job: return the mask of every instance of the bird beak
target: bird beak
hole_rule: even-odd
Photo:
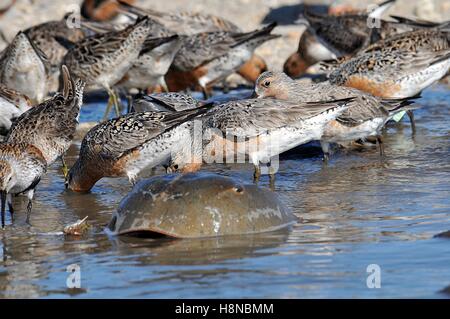
[[[1,192],[0,190],[1,202],[1,220],[2,228],[6,227],[5,226],[5,210],[6,204],[7,192],[3,190]]]
[[[253,99],[255,98],[258,98],[258,96],[256,92],[257,91],[253,91],[252,95],[249,97]]]

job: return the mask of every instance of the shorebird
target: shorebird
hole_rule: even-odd
[[[295,77],[299,76],[305,73],[308,68],[313,65],[320,61],[336,59],[337,55],[331,51],[319,41],[315,35],[310,29],[311,28],[306,28],[302,33],[299,42],[298,48],[296,52],[290,55],[283,65],[283,71],[290,76]]]
[[[46,171],[47,165],[42,153],[38,148],[32,145],[23,143],[16,144],[2,143],[0,146],[0,185],[1,207],[1,219],[2,229],[5,225],[5,207],[7,201],[12,220],[14,212],[12,202],[12,195],[25,193],[28,198],[27,215],[27,222],[29,222],[30,213],[32,208],[32,202],[35,189],[39,182],[42,176]]]
[[[376,96],[393,99],[406,98],[416,96],[423,90],[445,76],[450,71],[450,31],[427,29],[422,29],[396,35],[385,40],[381,40],[365,49],[352,58],[344,62],[329,74],[329,81],[333,84],[351,87],[364,91]],[[414,131],[414,119],[410,111],[410,118]]]
[[[169,93],[164,93],[145,95],[139,95],[135,96],[132,102],[133,112],[175,112],[182,111],[190,109],[198,108],[205,104],[193,98],[191,95],[177,92],[167,92]]]
[[[24,32],[19,32],[8,47],[0,54],[0,83],[10,88],[18,91],[26,95],[31,99],[33,103],[39,103],[47,96],[47,79],[50,69],[50,63],[45,55],[27,36]]]
[[[168,90],[164,77],[182,44],[181,39],[176,35],[173,36],[162,38],[152,38],[145,40],[143,47],[138,58],[133,62],[131,67],[122,79],[115,86],[126,89],[135,89],[144,90],[150,87],[155,87],[160,84],[167,92]]]
[[[199,86],[207,98],[207,90],[210,85],[225,78],[236,71],[250,59],[256,47],[269,40],[280,37],[269,33],[275,28],[276,22],[265,27],[248,33],[212,32],[200,33],[187,38],[178,52],[169,71],[166,76],[166,82],[171,91],[177,91],[185,89],[189,87],[193,84]]]
[[[303,24],[317,37],[317,41],[323,45],[337,56],[353,54],[362,48],[370,44],[374,37],[381,37],[379,33],[383,31],[393,32],[393,30],[385,30],[390,27],[386,22],[381,20],[381,16],[394,4],[395,0],[388,0],[378,5],[373,11],[369,12],[357,14],[327,15],[316,14],[305,10],[304,14],[297,21],[298,24]]]
[[[171,13],[161,12],[148,8],[142,8],[130,5],[119,0],[120,6],[124,13],[129,14],[133,14],[137,16],[148,16],[174,34],[191,36],[203,32],[218,32],[222,31],[236,33],[243,33],[242,29],[232,22],[223,18],[214,15],[197,12],[175,12]],[[254,54],[241,68],[239,68],[236,72],[249,82],[254,83],[258,76],[263,72],[267,70],[267,66],[265,61],[259,56]]]
[[[26,193],[29,201],[27,208],[27,221],[28,223],[32,206],[32,201],[35,189],[48,166],[65,153],[71,143],[75,130],[82,102],[82,95],[84,84],[81,80],[73,81],[66,67],[62,66],[63,80],[63,92],[25,112],[17,118],[7,136],[4,144],[0,144],[0,184],[2,227],[4,227],[5,205],[7,200],[11,216],[13,216],[13,208],[11,200],[11,195]]]
[[[192,120],[210,109],[210,104],[196,109],[171,113],[165,112],[152,112],[132,113],[98,124],[87,133],[82,142],[78,159],[70,170],[68,180],[68,188],[77,192],[87,192],[94,186],[97,181],[104,177],[112,177],[127,176],[131,184],[134,184],[139,173],[146,168],[151,168],[165,164],[175,155],[180,152],[190,152],[190,146],[189,139],[191,135]]]
[[[9,130],[12,124],[12,122],[24,112],[30,109],[32,105],[30,99],[25,95],[17,91],[8,88],[1,84],[0,85],[0,134],[5,135]]]
[[[28,37],[47,57],[51,66],[49,77],[50,83],[49,82],[48,92],[56,92],[58,88],[60,72],[62,61],[67,51],[67,50],[64,46],[60,44],[56,38],[63,38],[74,43],[84,38],[85,36],[84,32],[79,28],[69,28],[67,24],[67,15],[64,18],[58,21],[50,21],[31,27],[24,31],[24,32]]]
[[[320,140],[327,123],[337,117],[346,109],[348,104],[353,98],[313,103],[296,103],[274,99],[250,99],[227,102],[216,106],[204,116],[203,124],[204,132],[202,152],[203,160],[207,163],[222,162],[236,157],[245,160],[246,156],[255,167],[254,182],[258,181],[261,174],[260,163],[269,163],[269,169],[271,185],[273,185],[276,172],[270,164],[272,158],[290,149],[313,140]],[[172,159],[171,167],[183,170],[188,161],[183,157]],[[200,168],[200,164],[196,168]]]
[[[145,17],[137,20],[135,24],[120,31],[113,31],[102,34],[97,34],[88,37],[76,43],[69,50],[63,60],[63,62],[71,71],[72,75],[84,81],[87,88],[103,88],[108,92],[109,98],[108,106],[105,115],[106,118],[109,113],[111,105],[114,105],[116,114],[120,115],[119,104],[119,99],[112,88],[118,81],[122,79],[128,70],[132,67],[133,63],[138,58],[144,43],[151,31],[151,27],[149,19]]]
[[[84,18],[95,21],[107,21],[117,17],[120,12],[118,9],[120,5],[116,1],[112,0],[84,0],[81,7],[81,13]],[[126,0],[125,3],[130,3],[130,4],[134,3],[134,0]]]
[[[384,153],[381,135],[381,130],[387,121],[388,121],[397,114],[414,108],[411,100],[399,100],[383,99],[355,89],[333,85],[325,82],[317,84],[302,84],[293,80],[285,74],[280,72],[271,72],[269,71],[262,74],[256,82],[255,87],[255,94],[261,98],[273,98],[300,103],[319,101],[330,99],[336,99],[354,97],[354,100],[348,103],[348,108],[340,115],[335,119],[329,122],[326,126],[321,140],[321,144],[324,155],[324,160],[328,161],[331,143],[335,143],[344,144],[344,143],[375,136],[379,145],[381,157]]]
[[[69,73],[67,67],[62,65],[63,87],[62,93],[57,93],[51,98],[23,113],[13,124],[6,138],[6,143],[19,144],[27,144],[32,145],[38,149],[41,153],[46,162],[46,165],[50,165],[60,157],[63,164],[63,171],[65,178],[67,174],[67,169],[64,159],[64,154],[70,146],[74,136],[78,122],[82,101],[84,82],[79,79],[75,80]]]
[[[185,11],[169,13],[167,12],[161,12],[148,8],[143,8],[131,5],[123,0],[118,0],[120,7],[124,12],[133,14],[139,16],[148,16],[160,23],[177,34],[184,35],[192,35],[203,32],[211,32],[224,31],[240,33],[242,31],[237,25],[230,21],[214,15],[197,12],[189,12]]]
[[[354,13],[339,15],[321,15],[310,12],[306,12],[298,21],[299,24],[307,26],[300,39],[297,52],[293,53],[286,61],[284,65],[284,72],[292,77],[297,77],[304,73],[308,67],[320,61],[335,59],[341,57],[350,57],[374,42],[393,36],[400,33],[412,31],[417,29],[436,28],[436,29],[448,27],[449,22],[437,23],[427,21],[410,19],[396,16],[390,16],[394,21],[381,20],[381,15],[392,5],[394,1],[386,1],[378,6],[375,10],[369,13]]]

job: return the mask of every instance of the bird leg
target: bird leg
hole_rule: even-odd
[[[410,120],[412,133],[413,137],[415,135],[416,131],[415,121],[413,111],[411,110],[409,110],[406,112]]]
[[[1,191],[1,222],[3,230],[5,226],[5,210],[7,194],[6,191]]]
[[[203,94],[204,100],[208,100],[210,97],[209,93],[207,92],[207,88],[205,86],[201,86],[201,89]]]
[[[121,105],[120,99],[118,95],[114,90],[110,90],[112,91],[113,100],[113,104],[115,109],[116,115],[117,117],[121,115],[120,108],[120,103]]]
[[[14,210],[12,202],[12,196],[11,194],[7,194],[7,198],[8,208],[10,212],[11,220],[12,221],[14,221]]]
[[[380,156],[383,160],[384,156],[384,146],[383,141],[381,136],[379,136],[381,135],[377,136],[377,143],[379,147],[380,152]]]
[[[109,114],[111,110],[112,104],[113,104],[111,95],[109,95],[108,102],[106,108],[105,113],[103,117],[103,119],[104,121],[108,119]],[[107,93],[109,94],[109,92]]]
[[[328,142],[320,141],[321,147],[322,147],[323,155],[323,161],[325,165],[327,165],[329,160],[330,150],[329,151],[330,145]]]
[[[27,214],[26,223],[30,225],[30,218],[32,207],[32,202],[34,194],[34,189],[32,189],[27,192],[28,201],[27,208]]]
[[[69,170],[67,165],[65,161],[64,155],[61,155],[62,169],[63,174],[65,182],[65,183],[67,182],[68,174]]]
[[[115,106],[114,107],[116,113],[116,116],[120,116],[119,101],[115,91],[108,87],[104,88],[107,90],[109,97],[107,106],[103,120],[106,120],[108,117],[111,110],[111,106]]]
[[[261,175],[261,169],[258,164],[254,166],[255,168],[254,174],[253,178],[254,177],[253,181],[256,185],[258,183]]]

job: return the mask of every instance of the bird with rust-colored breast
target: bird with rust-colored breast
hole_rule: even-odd
[[[62,93],[57,93],[53,97],[23,113],[12,126],[6,138],[5,143],[0,145],[0,189],[2,204],[2,223],[4,227],[5,204],[7,200],[11,215],[13,214],[12,195],[25,193],[29,200],[27,211],[27,221],[29,221],[33,198],[35,189],[46,170],[57,158],[62,157],[69,147],[72,141],[78,121],[82,99],[84,84],[81,80],[74,80],[70,75],[67,69],[64,65],[62,68],[64,89]]]
[[[210,109],[211,105],[205,105],[199,108],[175,112],[135,112],[101,123],[94,127],[87,133],[82,142],[78,159],[69,171],[67,188],[77,192],[87,192],[101,179],[105,177],[112,177],[127,176],[131,184],[134,184],[139,173],[143,170],[166,164],[174,156],[184,156],[190,152],[190,142],[193,119],[203,114]]]
[[[275,174],[274,166],[270,166],[271,160],[276,156],[295,147],[313,140],[320,140],[326,124],[337,117],[346,109],[348,104],[353,98],[331,100],[326,102],[304,103],[298,103],[273,99],[247,99],[227,102],[216,106],[203,117],[203,139],[193,141],[192,149],[202,149],[202,161],[208,163],[223,163],[232,158],[233,164],[235,159],[248,160],[254,165],[254,182],[258,181],[261,174],[261,165],[268,164],[271,186],[274,186]],[[189,165],[189,161],[183,157],[171,159],[171,168],[183,170],[185,165]],[[202,143],[201,148],[194,143]]]
[[[263,43],[269,40],[279,37],[279,35],[272,35],[271,32],[275,27],[277,23],[273,23],[265,27],[248,33],[232,33],[223,31],[219,32],[206,32],[197,34],[186,39],[175,57],[172,65],[166,77],[166,82],[170,90],[177,91],[185,89],[194,86],[200,87],[206,98],[208,95],[208,91],[212,84],[224,79],[244,65],[252,56],[254,50]]]
[[[255,85],[255,94],[261,98],[274,98],[294,102],[310,102],[352,97],[355,98],[348,105],[347,109],[335,119],[329,122],[326,126],[321,139],[321,144],[324,155],[324,160],[327,161],[329,157],[330,147],[331,143],[345,144],[349,142],[370,137],[376,137],[380,148],[380,155],[383,157],[384,153],[381,135],[381,130],[387,121],[397,114],[414,108],[410,99],[401,99],[397,100],[380,98],[356,89],[338,86],[326,82],[315,84],[306,84],[295,81],[282,72],[268,72],[262,73]]]

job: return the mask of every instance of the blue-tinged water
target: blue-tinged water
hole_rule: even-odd
[[[447,86],[437,85],[424,92],[420,104],[424,107],[416,112],[417,137],[412,138],[407,118],[398,124],[389,124],[385,133],[386,161],[381,164],[375,147],[361,151],[337,150],[327,167],[322,164],[319,150],[313,145],[301,148],[282,157],[275,190],[302,221],[290,230],[253,236],[190,240],[111,238],[102,232],[117,204],[130,188],[127,179],[105,179],[99,182],[90,194],[81,195],[65,192],[59,164],[54,165],[38,187],[30,227],[25,224],[26,199],[19,197],[15,199],[17,213],[15,222],[0,233],[0,253],[3,260],[0,267],[0,293],[1,297],[100,298],[113,297],[138,298],[232,298],[249,297],[300,298],[444,298],[449,296],[438,292],[450,284],[450,239],[434,238],[436,234],[450,229],[450,91]],[[86,216],[93,226],[88,235],[81,238],[67,238],[57,234],[64,226]],[[203,168],[251,182],[252,165],[220,166],[216,165]],[[82,122],[98,120],[103,116],[104,104],[84,105],[81,117]],[[81,274],[81,289],[69,289],[66,285],[68,274],[66,266],[77,263]],[[378,265],[381,271],[380,288],[369,289],[366,282],[368,275],[366,268],[372,264]],[[76,141],[69,152],[68,160],[71,164],[76,158],[80,141]],[[263,177],[261,186],[268,186],[268,180]]]

